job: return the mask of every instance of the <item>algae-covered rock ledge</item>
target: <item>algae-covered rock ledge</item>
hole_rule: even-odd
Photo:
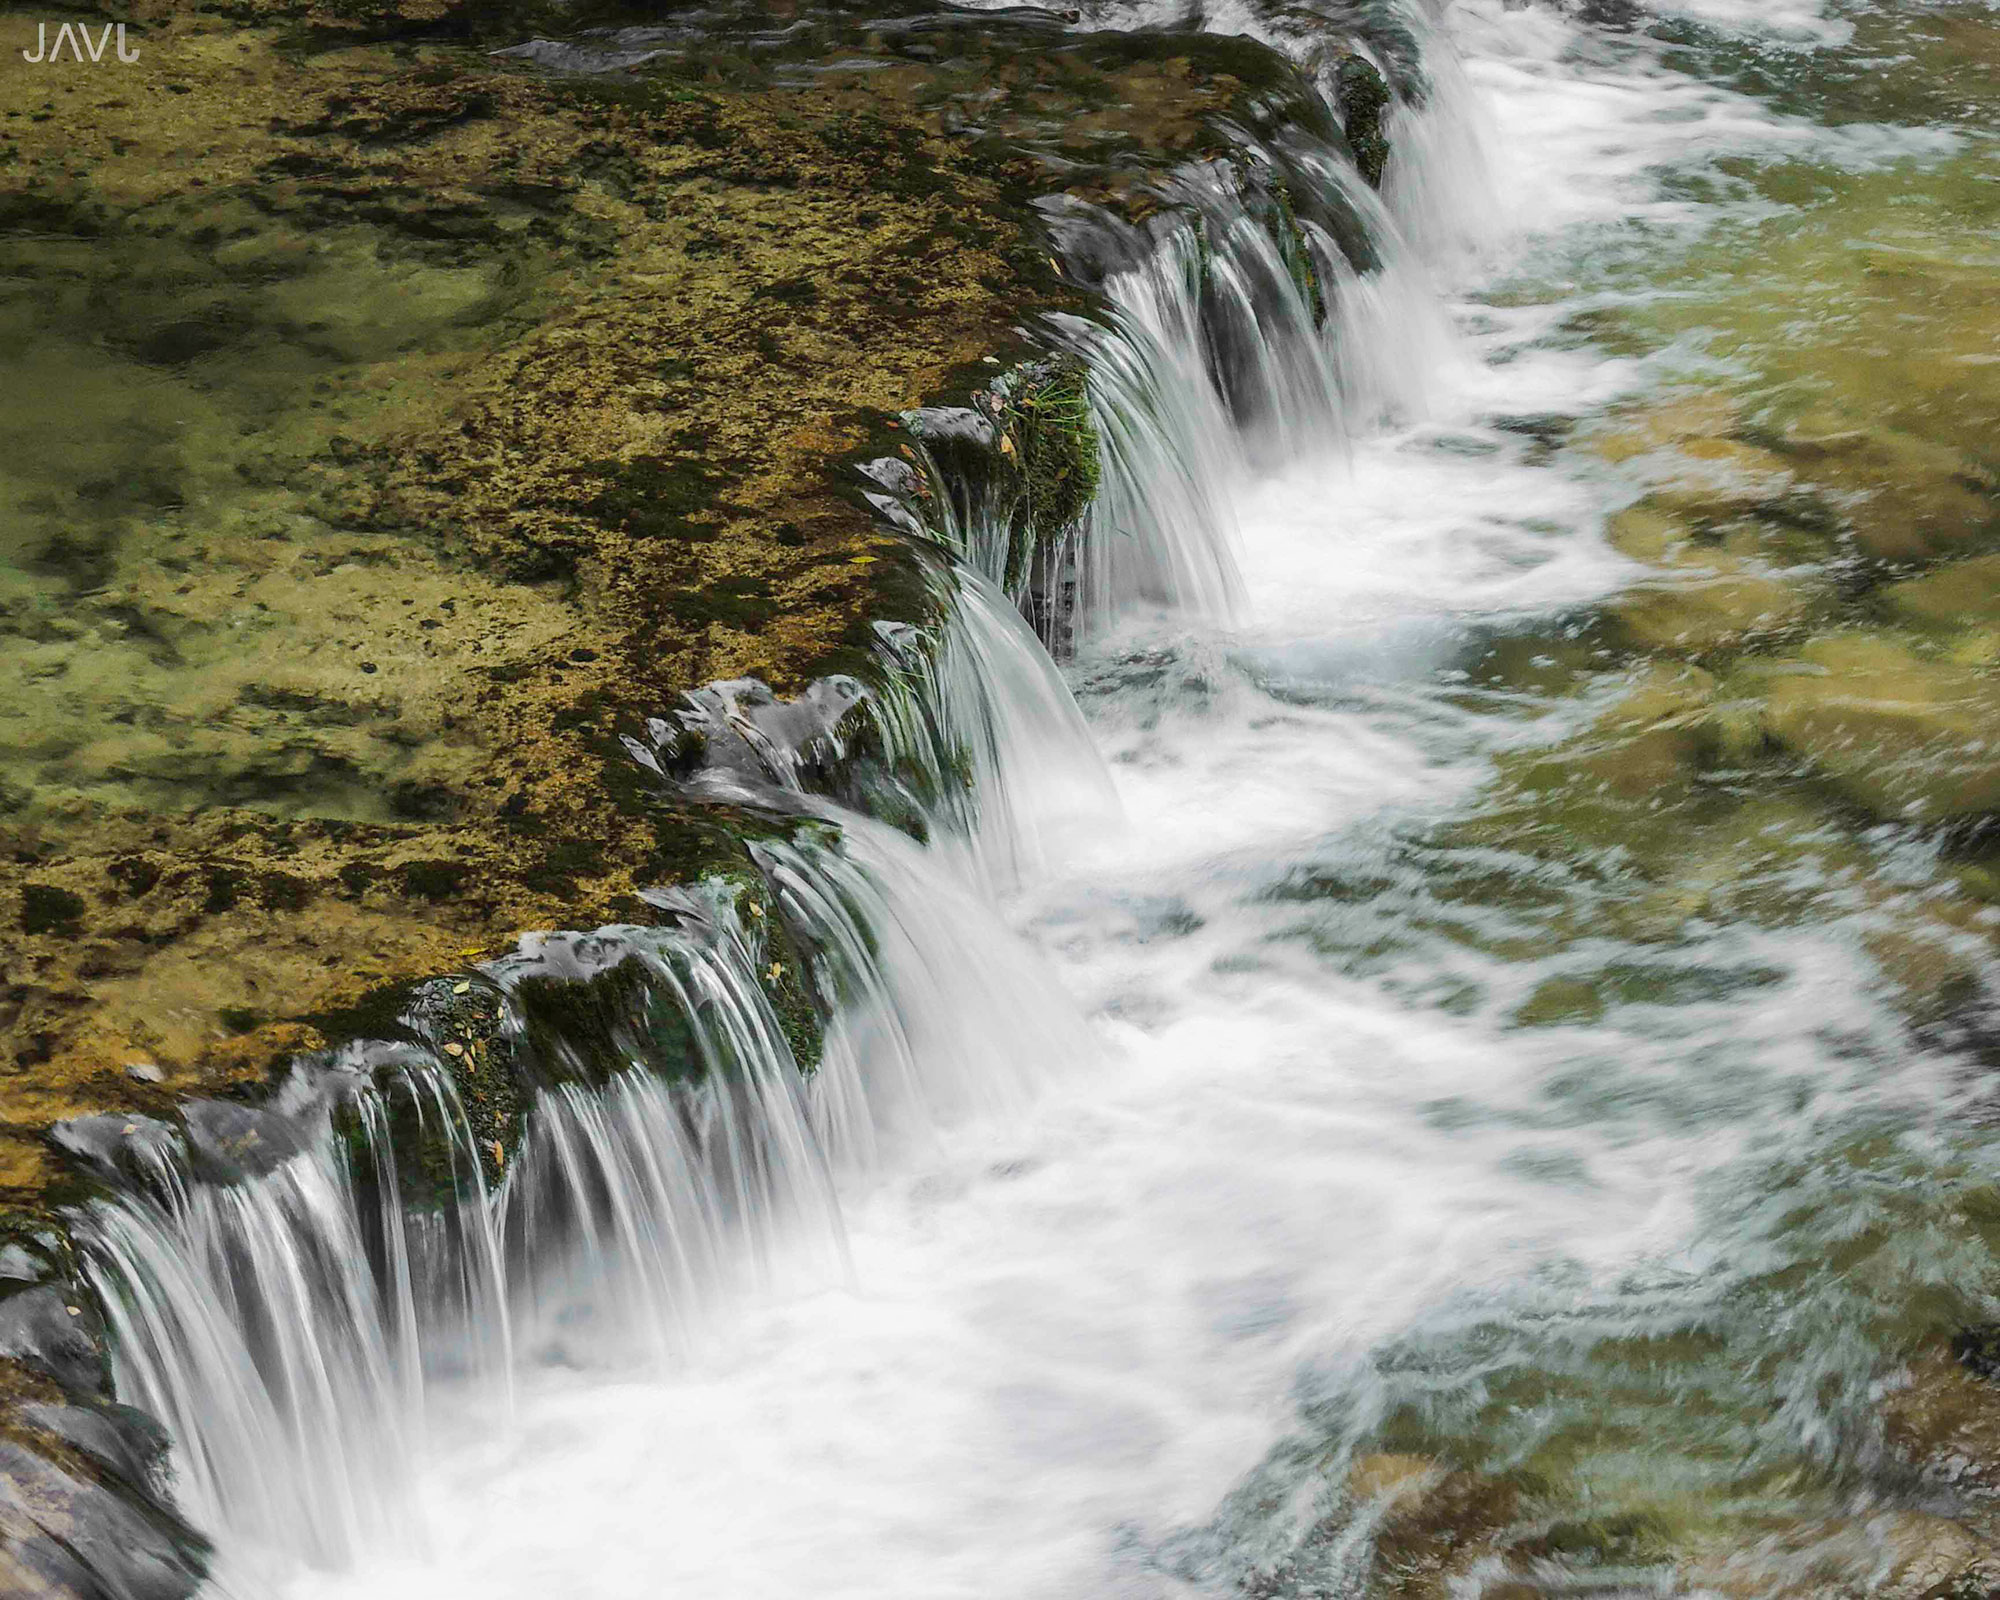
[[[1,10],[0,225],[8,378],[0,404],[0,662],[20,692],[1,711],[0,1193],[31,1202],[51,1175],[42,1129],[107,1106],[162,1112],[184,1095],[257,1080],[376,991],[509,947],[521,931],[646,917],[639,890],[688,878],[728,848],[725,828],[645,794],[617,738],[704,680],[757,676],[782,692],[865,661],[876,619],[917,619],[928,603],[906,544],[881,532],[856,489],[852,462],[891,447],[897,413],[989,382],[1037,313],[1089,307],[1051,260],[1031,202],[1051,192],[1144,213],[1155,174],[1223,149],[1219,118],[1247,125],[1301,93],[1282,57],[1242,39],[1081,34],[1033,13],[990,19],[909,6],[716,13],[656,28],[632,62],[583,28],[641,20],[616,8],[251,3],[141,6],[124,14],[136,65],[24,62],[40,13]]]

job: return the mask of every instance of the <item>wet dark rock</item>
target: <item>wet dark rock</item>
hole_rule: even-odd
[[[180,1600],[196,1588],[205,1573],[206,1545],[174,1517],[136,1497],[128,1498],[64,1469],[17,1443],[0,1438],[0,1587],[23,1598],[64,1596],[82,1600]]]
[[[641,764],[681,785],[697,784],[738,797],[775,785],[781,790],[799,791],[807,772],[838,754],[841,731],[866,695],[862,685],[852,678],[838,676],[814,681],[796,698],[785,700],[760,681],[748,679],[714,683],[687,696],[687,708],[670,718],[650,721],[647,741],[628,740],[628,747]]]
[[[1632,29],[1648,19],[1648,14],[1639,0],[1574,0],[1574,12],[1579,20],[1588,24],[1622,31]]]
[[[152,1417],[134,1408],[106,1402],[88,1406],[32,1400],[19,1406],[16,1414],[26,1426],[45,1432],[65,1445],[84,1454],[132,1486],[143,1487],[154,1483],[165,1461],[170,1442],[165,1431]]]
[[[621,30],[589,31],[572,40],[534,39],[490,52],[494,57],[521,59],[551,73],[590,75],[632,70],[667,54],[659,47],[665,40],[686,38],[686,31],[654,28],[630,28]]]
[[[102,1177],[118,1182],[141,1183],[156,1175],[179,1147],[179,1138],[171,1127],[159,1120],[134,1113],[93,1115],[60,1122],[50,1131],[51,1142],[69,1158]]]
[[[274,1111],[222,1101],[204,1100],[187,1103],[184,1109],[189,1150],[196,1173],[207,1181],[234,1182],[262,1175],[313,1145],[313,1130],[304,1123]]]
[[[0,1300],[0,1357],[45,1375],[73,1395],[95,1395],[103,1390],[106,1379],[104,1355],[96,1336],[95,1321],[85,1303],[64,1287],[48,1284],[16,1292]]]
[[[1954,1359],[1977,1376],[1989,1382],[2000,1382],[2000,1324],[1989,1323],[1962,1330],[1951,1339],[1950,1350]]]
[[[1552,413],[1531,413],[1493,418],[1493,425],[1501,430],[1528,438],[1543,446],[1553,447],[1562,444],[1576,429],[1579,419],[1571,414]]]

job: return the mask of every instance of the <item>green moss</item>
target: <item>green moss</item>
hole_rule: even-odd
[[[79,895],[59,887],[30,883],[23,887],[20,926],[28,934],[52,934],[71,938],[78,933],[85,903]]]
[[[1273,230],[1282,259],[1316,326],[1324,322],[1327,308],[1324,286],[1288,189],[1283,182],[1272,185],[1272,195],[1278,212]]]
[[[718,531],[714,526],[689,521],[692,516],[715,507],[717,486],[725,477],[699,459],[647,456],[624,462],[596,462],[588,470],[601,476],[604,485],[594,493],[572,502],[578,510],[604,525],[641,538],[663,537],[700,540],[713,539]]]
[[[799,1071],[809,1075],[818,1068],[824,1052],[825,1010],[814,984],[810,951],[802,936],[792,928],[761,878],[737,880],[739,918],[756,956],[759,983]]]
[[[1005,571],[997,575],[1008,593],[1018,595],[1030,580],[1037,554],[1055,547],[1079,523],[1097,493],[1101,474],[1101,445],[1089,406],[1087,372],[1080,360],[1055,355],[1021,365],[973,399],[975,406],[993,420],[993,443],[988,444],[961,428],[932,429],[921,412],[904,419],[911,434],[924,442],[933,470],[948,481],[933,492],[955,488],[1009,532]]]
[[[1380,187],[1391,151],[1384,130],[1384,118],[1392,103],[1388,86],[1376,68],[1360,55],[1351,55],[1342,61],[1336,75],[1336,89],[1341,106],[1347,140],[1358,169],[1371,186]]]
[[[1086,371],[1080,362],[1059,358],[1024,386],[1015,400],[1022,464],[1028,487],[1028,521],[1036,543],[1047,544],[1075,525],[1095,498],[1101,474],[1100,441],[1090,412]]]

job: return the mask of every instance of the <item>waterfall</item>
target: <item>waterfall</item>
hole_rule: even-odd
[[[373,1537],[407,1533],[401,1475],[419,1442],[426,1366],[449,1344],[507,1340],[497,1221],[485,1196],[466,1124],[439,1063],[420,1053],[349,1047],[313,1078],[296,1069],[285,1094],[304,1149],[239,1182],[203,1181],[194,1144],[156,1138],[130,1148],[146,1177],[85,1211],[76,1233],[111,1331],[116,1393],[166,1422],[175,1440],[177,1483],[185,1512],[203,1526],[229,1529],[321,1564],[341,1562]],[[437,1139],[451,1175],[466,1186],[430,1211],[404,1207],[389,1105],[405,1099],[415,1128]],[[339,1110],[362,1158],[352,1165],[334,1123]],[[393,1075],[383,1088],[373,1084],[378,1063]]]
[[[332,1567],[375,1545],[420,1540],[409,1477],[439,1419],[504,1412],[520,1363],[670,1361],[699,1339],[712,1307],[781,1271],[841,1272],[843,1185],[966,1116],[1003,1114],[1099,1049],[1054,980],[994,918],[992,896],[1048,871],[1072,834],[1116,815],[1105,767],[1043,642],[1105,627],[1134,608],[1229,619],[1244,595],[1228,505],[1238,484],[1274,461],[1414,405],[1445,341],[1437,305],[1392,207],[1360,180],[1330,123],[1241,136],[1237,158],[1177,173],[1145,226],[1072,205],[1050,219],[1070,271],[1102,294],[1102,315],[1049,321],[1048,345],[1079,370],[1098,475],[1091,503],[1023,561],[1019,505],[995,489],[1010,436],[997,408],[912,412],[909,457],[874,464],[874,504],[914,539],[934,616],[879,627],[872,678],[829,677],[790,701],[749,680],[709,684],[627,743],[635,760],[685,797],[754,819],[742,867],[695,888],[650,893],[665,925],[544,936],[413,999],[399,1041],[365,1041],[300,1061],[265,1109],[221,1108],[236,1133],[108,1119],[71,1129],[72,1143],[117,1184],[78,1220],[87,1275],[110,1320],[118,1395],[168,1423],[187,1513],[241,1549]]]
[[[875,683],[845,677],[822,680],[794,702],[781,701],[753,679],[718,683],[689,694],[681,711],[650,720],[645,738],[626,740],[636,761],[691,794],[732,804],[778,804],[817,811],[845,825],[861,815],[891,821],[957,859],[963,876],[991,891],[1007,888],[1060,856],[1065,837],[1110,815],[1116,807],[1107,772],[1061,676],[1016,609],[977,571],[924,559],[924,571],[938,613],[934,624],[877,623]]]
[[[1054,651],[1136,609],[1227,621],[1241,615],[1244,595],[1231,505],[1241,484],[1283,462],[1426,410],[1433,389],[1460,359],[1426,259],[1452,260],[1483,238],[1486,186],[1472,96],[1433,18],[1399,12],[1384,53],[1404,63],[1391,113],[1396,139],[1412,145],[1389,169],[1440,167],[1447,175],[1395,181],[1379,195],[1356,169],[1336,116],[1338,65],[1317,59],[1318,37],[1249,26],[1308,67],[1311,86],[1266,128],[1233,128],[1230,158],[1180,169],[1157,185],[1158,209],[1142,224],[1070,199],[1047,205],[1049,229],[1069,274],[1102,297],[1098,315],[1049,317],[1048,342],[1081,365],[1099,470],[1095,499],[1058,537],[1026,533],[1014,423],[1023,405],[1005,379],[967,407],[934,407],[904,415],[908,456],[873,463],[874,504],[903,531],[938,544],[1020,605]]]
[[[275,1163],[224,1182],[205,1159],[198,1107],[183,1138],[144,1122],[72,1130],[135,1176],[115,1197],[90,1204],[77,1226],[90,1280],[111,1319],[117,1392],[169,1424],[186,1511],[200,1524],[315,1565],[341,1565],[365,1547],[414,1539],[407,1480],[439,1402],[504,1411],[516,1359],[595,1364],[678,1354],[719,1299],[766,1276],[777,1256],[839,1273],[841,1226],[835,1174],[870,1168],[893,1146],[967,1113],[1020,1103],[1033,1077],[1092,1051],[1079,1020],[1051,1000],[1052,979],[995,924],[981,902],[893,830],[856,821],[840,839],[812,829],[758,846],[759,895],[668,891],[654,897],[672,925],[538,938],[451,988],[478,985],[496,1001],[499,1021],[477,1070],[492,1074],[509,1055],[543,1085],[517,1152],[484,1151],[462,1090],[470,1047],[411,1013],[415,1044],[357,1044],[300,1064],[248,1138],[281,1145]],[[834,997],[833,1019],[813,1069],[802,1070],[766,982],[774,948],[749,924],[780,917],[813,955],[811,981]]]

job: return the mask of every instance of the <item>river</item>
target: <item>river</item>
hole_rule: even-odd
[[[913,1087],[886,1095],[880,1041],[858,1025],[850,1049],[872,1132],[830,1160],[831,1194],[772,1226],[761,1254],[643,1359],[548,1325],[519,1334],[511,1389],[448,1387],[386,1529],[365,1518],[341,1559],[316,1570],[223,1529],[219,1590],[322,1600],[697,1595],[743,1600],[1049,1600],[1368,1593],[1370,1517],[1354,1473],[1432,1461],[1507,1488],[1512,1521],[1573,1530],[1534,1548],[1546,1592],[1655,1593],[1674,1560],[1784,1523],[1859,1517],[1881,1501],[1876,1403],[1902,1351],[1993,1303],[1982,1196],[1999,1174],[1961,1019],[1990,959],[1991,909],[1911,929],[1957,890],[1952,843],[1925,829],[1853,818],[1768,763],[1711,761],[1698,782],[1620,727],[1634,693],[1701,698],[1675,651],[1608,641],[1606,617],[1651,571],[1620,513],[1677,481],[1655,450],[1620,447],[1672,395],[1700,394],[1777,434],[1817,407],[1990,457],[1994,185],[1992,10],[1690,0],[1642,32],[1537,4],[1458,0],[1435,21],[1431,104],[1394,134],[1380,271],[1350,292],[1322,372],[1273,386],[1294,413],[1220,442],[1200,415],[1174,424],[1208,454],[1176,457],[1200,582],[1117,594],[1091,613],[1062,675],[1083,720],[1039,701],[1001,729],[1010,870],[987,871],[855,821],[850,848],[879,888]],[[1766,516],[1730,550],[1825,608],[1847,603],[1809,520]],[[1140,268],[1112,297],[1169,356],[1176,328]],[[1582,761],[1587,796],[1548,774]],[[1060,696],[1031,665],[1021,695]]]

